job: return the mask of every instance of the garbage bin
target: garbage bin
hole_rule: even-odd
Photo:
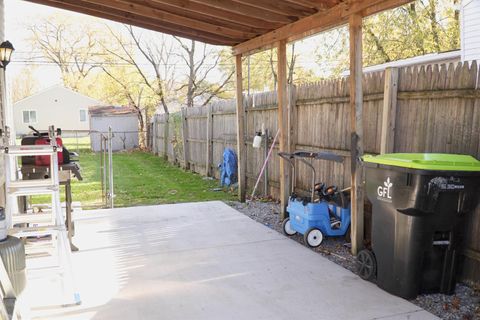
[[[420,293],[430,293],[437,292],[449,294],[454,293],[456,282],[456,269],[461,248],[464,219],[467,213],[475,209],[477,204],[480,179],[480,161],[468,155],[438,154],[387,154],[376,156],[364,156],[366,171],[366,193],[372,204],[372,253],[370,252],[377,278],[377,285],[388,292],[407,299],[413,299]]]

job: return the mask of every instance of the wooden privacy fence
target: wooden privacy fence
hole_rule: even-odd
[[[363,78],[364,98],[363,116],[365,153],[375,154],[387,152],[429,152],[469,154],[480,159],[480,82],[476,62],[455,64],[388,69],[384,72],[365,74]],[[291,150],[331,151],[344,156],[345,160],[342,164],[317,160],[314,164],[319,181],[344,187],[350,185],[350,114],[348,77],[289,87],[287,115],[289,126],[286,131]],[[202,174],[219,177],[217,166],[221,161],[224,147],[236,148],[236,133],[235,100],[212,103],[206,107],[183,109],[181,113],[154,116],[152,144],[154,152],[183,167]],[[263,164],[265,151],[252,148],[253,137],[263,126],[271,132],[270,141],[277,131],[277,98],[275,92],[266,92],[245,97],[245,141],[247,152],[247,187],[252,188]],[[480,282],[480,206],[468,219],[466,227],[466,238],[467,246],[462,274],[464,280]],[[278,196],[279,178],[279,159],[276,153],[268,164],[268,190],[271,195]],[[310,188],[311,174],[305,165],[298,164],[295,184],[300,192]]]

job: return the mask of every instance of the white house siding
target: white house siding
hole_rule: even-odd
[[[101,132],[107,137],[109,125],[114,133],[114,136],[112,140],[112,151],[130,150],[139,147],[138,118],[136,114],[125,114],[123,115],[90,115],[91,130],[93,131],[91,135],[91,147],[94,152],[97,152],[101,150],[101,135],[95,131]]]
[[[462,2],[461,15],[461,36],[462,56],[462,60],[465,61],[477,60],[480,59],[480,0],[465,0]]]
[[[52,125],[63,130],[90,130],[88,111],[88,107],[102,104],[96,100],[73,91],[62,86],[55,86],[17,102],[13,106],[13,113],[16,135],[23,135],[31,131],[27,126],[31,125],[39,130],[47,130],[50,125]],[[36,121],[33,123],[24,123],[23,115],[23,111],[31,111],[36,111]],[[86,121],[80,121],[80,110],[85,110]],[[66,131],[64,135],[69,135]]]

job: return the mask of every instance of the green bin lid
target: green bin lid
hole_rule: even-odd
[[[384,154],[375,156],[371,155],[366,155],[362,158],[365,162],[370,163],[385,165],[408,168],[412,169],[425,170],[450,171],[461,171],[480,172],[480,161],[469,155],[446,154],[430,153],[393,153],[391,154]]]

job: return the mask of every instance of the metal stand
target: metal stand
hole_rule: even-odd
[[[114,196],[113,173],[113,157],[112,142],[113,134],[111,126],[109,126],[108,137],[108,155],[109,175],[109,191],[108,193],[110,208],[114,209],[114,200],[115,194]]]
[[[264,138],[264,161],[267,162],[268,156],[269,135],[269,133],[268,129],[265,129]],[[264,197],[267,198],[269,194],[268,189],[268,162],[264,170]]]
[[[49,129],[50,145],[14,146],[4,147],[6,171],[6,208],[7,212],[6,217],[9,234],[27,239],[26,251],[29,258],[33,259],[40,254],[50,256],[56,261],[56,265],[37,269],[26,269],[30,275],[40,271],[60,277],[63,287],[63,298],[62,305],[80,305],[80,297],[76,289],[71,261],[71,250],[60,201],[60,189],[57,153],[62,151],[57,145],[53,125]],[[20,180],[17,172],[17,158],[23,156],[50,156],[50,175],[49,179]],[[51,212],[38,214],[27,214],[18,212],[17,196],[41,195],[42,194],[51,195],[52,199]],[[43,237],[40,241],[29,243],[28,237]],[[39,226],[30,226],[37,223]]]

